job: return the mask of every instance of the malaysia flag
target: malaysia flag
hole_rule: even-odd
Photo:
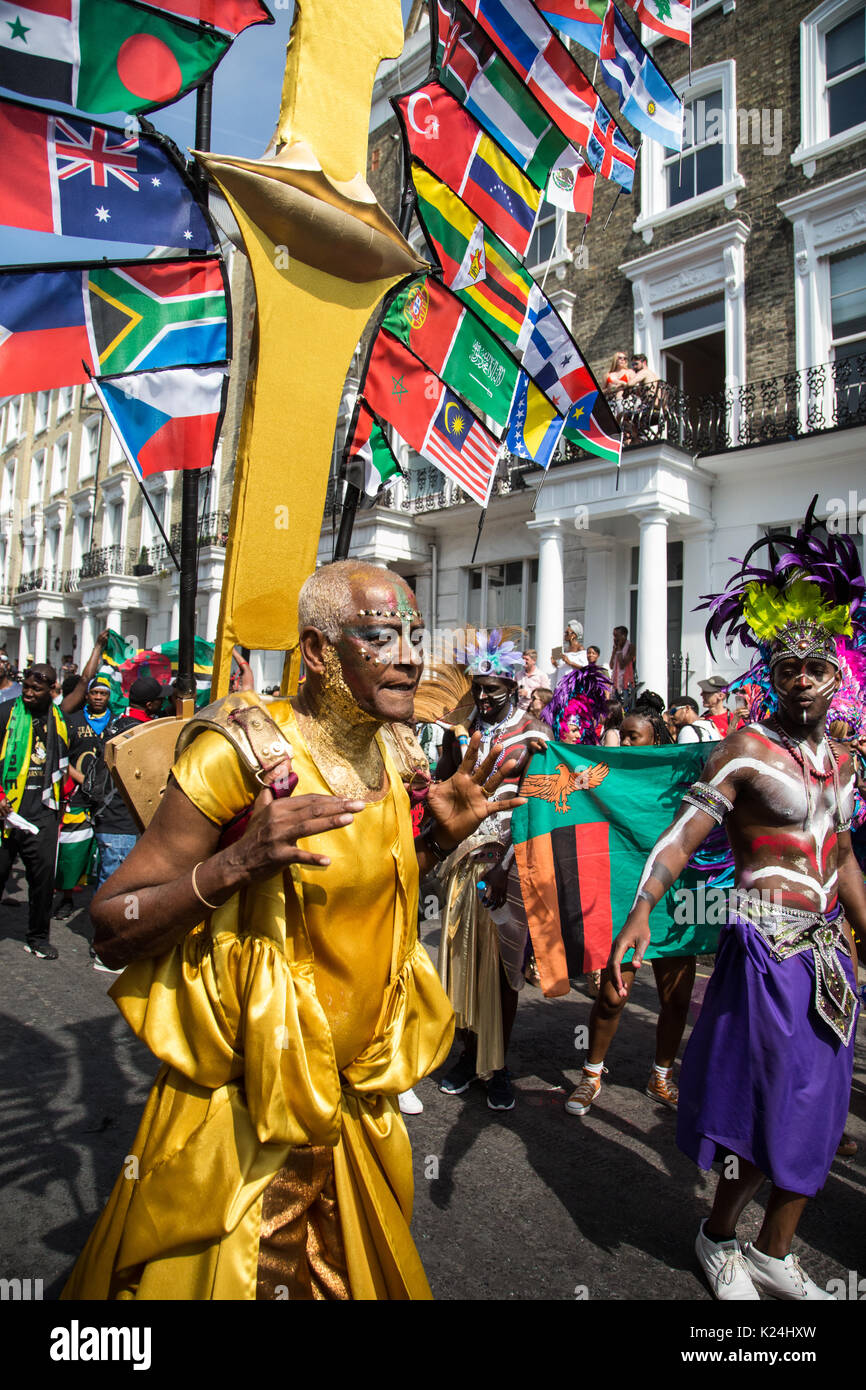
[[[433,416],[421,451],[425,454],[483,507],[487,506],[494,478],[498,456],[498,444],[452,392],[444,387],[440,400],[439,407]]]

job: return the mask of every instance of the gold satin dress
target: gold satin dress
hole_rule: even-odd
[[[417,933],[418,873],[407,795],[380,735],[390,791],[344,828],[303,840],[304,848],[331,857],[327,869],[295,866],[234,895],[169,953],[131,965],[109,991],[129,1025],[164,1064],[150,1093],[132,1151],[62,1296],[72,1299],[430,1298],[430,1290],[409,1230],[413,1197],[411,1149],[396,1097],[442,1063],[451,1045],[454,1015]],[[251,803],[259,788],[225,736],[208,730],[199,735],[174,766],[174,777],[194,805],[216,824],[226,824]],[[298,794],[330,792],[303,741],[288,701],[267,706],[293,747]]]

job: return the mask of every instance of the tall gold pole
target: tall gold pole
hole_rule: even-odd
[[[200,153],[199,160],[225,195],[238,222],[250,262],[257,298],[256,350],[245,402],[233,498],[213,684],[214,699],[227,693],[233,645],[292,652],[297,645],[296,602],[301,583],[314,569],[340,401],[354,350],[377,303],[398,280],[424,266],[375,199],[364,178],[372,90],[379,61],[400,54],[403,37],[400,0],[299,0],[290,41],[275,157],[253,161]]]

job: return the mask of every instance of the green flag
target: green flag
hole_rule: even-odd
[[[346,482],[357,487],[361,495],[361,505],[373,506],[383,485],[392,477],[400,475],[401,471],[380,425],[364,402],[360,400],[357,413],[355,427],[346,447]]]
[[[708,754],[699,744],[646,747],[594,748],[551,743],[533,759],[520,788],[528,803],[513,812],[512,832],[522,892],[543,990],[548,995],[568,993],[569,980],[606,965],[612,942],[626,921],[650,850],[677,813],[684,791],[699,777]],[[717,886],[708,885],[711,871],[688,867],[650,914],[652,941],[645,958],[714,953],[720,927],[726,917],[728,880],[720,876]]]

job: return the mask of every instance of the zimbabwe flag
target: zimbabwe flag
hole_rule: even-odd
[[[443,271],[445,284],[460,296],[504,342],[517,346],[528,310],[531,293],[535,284],[532,276],[459,197],[421,165],[413,161],[412,176],[417,195],[416,211],[427,240]]]
[[[685,789],[699,777],[708,753],[699,744],[666,747],[592,748],[550,743],[532,761],[520,788],[528,803],[513,812],[512,833],[524,904],[542,987],[547,997],[568,993],[569,979],[606,965],[612,943],[630,912],[649,851],[675,816]],[[650,918],[652,941],[645,958],[714,953],[720,924],[694,924],[695,916],[713,919],[714,913],[688,911],[677,891],[686,888],[695,893],[694,904],[701,904],[699,890],[708,877],[688,867],[653,911]]]

